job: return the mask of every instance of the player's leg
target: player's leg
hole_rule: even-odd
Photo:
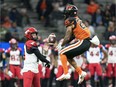
[[[112,66],[112,64],[110,63],[108,63],[106,71],[106,83],[105,81],[106,85],[105,83],[106,87],[108,87],[109,83],[109,79],[111,78]]]
[[[65,71],[63,72],[69,74],[67,73],[68,71],[67,62],[67,58],[71,59],[76,56],[81,54],[87,50],[88,50],[91,44],[90,41],[86,40],[81,40],[73,44],[71,44],[66,47],[60,51],[60,56],[62,64],[64,70]],[[86,72],[82,73],[81,68],[77,67],[77,64],[76,66],[75,61],[71,60],[71,62],[70,62],[74,67],[77,71],[78,73],[79,71],[79,83],[85,79],[81,78],[84,77],[82,76],[86,74],[84,73]],[[61,76],[62,79],[64,76]]]
[[[16,76],[17,76],[19,81],[20,87],[23,87],[23,77],[20,72],[21,72],[21,67],[19,66],[17,66],[16,71]]]
[[[96,72],[98,76],[99,82],[101,87],[104,87],[103,83],[102,74],[102,68],[100,64],[98,62],[96,65]]]
[[[72,50],[80,45],[82,45],[80,44],[84,41],[79,41],[73,44],[69,44],[64,48],[60,51],[60,59],[64,70],[64,74],[68,74],[67,60],[67,58],[70,53],[71,56],[71,53],[73,53],[69,50]],[[64,54],[67,53],[68,55]],[[74,54],[72,54],[72,55],[76,55]],[[69,51],[70,51],[70,52],[69,53]]]
[[[31,87],[32,86],[33,76],[34,78],[34,73],[30,71],[26,72],[24,72],[23,75],[23,87]]]
[[[63,74],[59,77],[55,80],[57,80],[70,79],[71,76],[70,75],[68,72],[67,59],[66,55],[62,54],[60,54],[60,58],[64,72],[64,74]]]
[[[34,76],[33,82],[33,86],[36,87],[41,87],[40,82],[40,73],[36,73]]]
[[[68,57],[68,62],[73,66],[78,74],[81,74],[82,72],[81,68],[78,66],[77,67],[77,63],[73,60],[75,59],[69,59]]]
[[[113,75],[112,82],[113,86],[111,87],[115,87],[116,85],[116,63],[112,66],[114,66],[113,69]]]
[[[66,55],[62,54],[60,54],[60,57],[64,71],[64,74],[67,74],[68,72],[67,59]]]
[[[92,64],[89,64],[89,69],[91,76],[90,80],[91,82],[91,86],[94,87],[95,87],[95,83],[94,76],[95,73],[94,64],[90,63]]]
[[[82,71],[80,67],[78,66],[77,65],[75,61],[73,60],[75,59],[69,59],[68,57],[68,62],[73,66],[78,74],[79,74],[79,78],[78,83],[79,84],[83,81],[85,76],[86,76],[86,72]]]
[[[86,72],[82,71],[80,67],[78,66],[77,65],[75,61],[73,59],[74,57],[79,55],[83,53],[88,50],[91,44],[88,40],[83,40],[79,42],[76,42],[78,43],[74,45],[76,46],[72,45],[74,46],[73,49],[71,49],[65,53],[67,56],[69,62],[75,69],[79,75],[79,77],[78,84],[79,84],[83,81],[85,76],[86,76]],[[72,58],[71,59],[71,57],[72,57]]]
[[[12,74],[13,75],[9,77],[11,78],[10,81],[10,86],[12,87],[16,87],[14,86],[15,78],[14,80],[15,74],[15,66],[13,65],[9,65],[9,69]]]

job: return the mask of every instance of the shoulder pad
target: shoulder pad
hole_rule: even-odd
[[[0,47],[0,51],[2,54],[5,50],[1,48]]]
[[[72,17],[69,17],[69,18],[65,20],[65,26],[67,27],[73,24],[76,24],[76,18]]]
[[[105,47],[105,48],[109,48],[110,46],[110,44],[106,44]]]
[[[18,49],[19,51],[23,51],[22,50],[19,46]]]
[[[97,46],[100,48],[103,48],[103,45],[101,44]]]
[[[10,53],[11,49],[10,47],[6,50],[5,51],[6,53]]]
[[[37,43],[33,40],[29,40],[26,42],[26,46],[28,50],[29,49],[33,47],[37,47]]]

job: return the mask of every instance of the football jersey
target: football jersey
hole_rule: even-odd
[[[44,44],[42,47],[42,45],[38,47],[39,50],[41,54],[42,54],[47,57],[46,58],[49,62],[50,60],[50,56],[52,52],[50,48],[48,47],[50,46],[45,46],[44,48]],[[45,52],[45,50],[46,50],[46,51]]]
[[[25,43],[24,48],[25,55],[24,66],[22,72],[26,72],[30,70],[31,71],[35,73],[36,73],[40,72],[38,70],[38,64],[36,55],[33,53],[29,54],[28,52],[27,54],[27,48],[29,50],[32,48],[30,47],[37,46],[36,42],[32,40],[29,40]]]
[[[87,50],[87,59],[89,63],[99,63],[101,60],[100,48],[98,47],[91,47],[90,47],[88,52]]]
[[[65,20],[65,26],[67,27],[71,25],[74,25],[73,32],[74,36],[78,39],[82,40],[90,37],[90,31],[89,30],[82,21],[83,20],[81,20],[77,17],[69,17],[69,18]]]
[[[108,49],[108,63],[116,63],[116,47],[114,47],[110,46]]]
[[[83,59],[81,55],[74,57],[74,59],[77,64],[77,65],[81,67],[83,63]]]
[[[21,48],[17,48],[17,50],[12,50],[10,47],[7,51],[6,49],[6,54],[7,52],[10,56],[9,59],[10,57],[9,62],[9,64],[18,65],[19,65],[22,63],[20,62],[21,50],[22,52]]]

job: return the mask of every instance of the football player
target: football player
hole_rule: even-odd
[[[11,78],[10,82],[11,80],[10,84],[11,82],[11,87],[14,87],[14,82],[16,77],[18,77],[18,78],[20,81],[21,87],[23,87],[23,78],[21,74],[20,75],[22,60],[22,50],[19,46],[18,48],[18,43],[16,39],[12,38],[9,42],[10,46],[6,51],[6,55],[8,59],[9,58],[8,66],[9,70],[9,72],[8,73]]]
[[[30,28],[27,28],[25,32],[25,36],[27,40],[25,43],[24,47],[25,55],[24,66],[22,71],[23,75],[24,84],[23,87],[31,87],[33,83],[33,86],[36,87],[41,87],[40,84],[40,76],[38,68],[39,60],[42,60],[40,61],[45,62],[45,66],[49,68],[50,67],[50,63],[46,58],[46,56],[42,55],[39,50],[38,47],[37,41],[38,39],[38,34],[37,29],[33,27],[28,27]]]
[[[88,66],[91,75],[91,79],[90,77],[92,87],[95,87],[95,79],[94,81],[95,75],[95,71],[97,75],[99,80],[100,84],[101,87],[105,87],[103,85],[102,72],[102,68],[100,64],[102,64],[106,62],[107,56],[107,52],[104,47],[103,45],[95,46],[97,45],[91,44],[91,46],[87,52],[87,55],[86,55],[88,63],[89,63],[89,68]],[[101,56],[101,51],[103,53]],[[102,57],[103,55],[103,59]]]
[[[4,64],[5,66],[4,62],[6,57],[5,56],[5,49],[1,48],[0,49],[0,82],[2,87],[5,87],[5,79],[3,70],[4,68]]]
[[[62,47],[62,49],[60,51],[60,57],[62,64],[64,72],[65,73],[56,79],[57,80],[69,79],[70,78],[70,74],[68,72],[67,61],[74,67],[76,71],[79,75],[79,77],[78,84],[79,84],[83,81],[85,76],[86,76],[86,72],[82,71],[80,67],[78,66],[77,65],[73,58],[76,56],[77,56],[83,53],[88,50],[91,44],[90,39],[90,32],[89,30],[82,21],[77,15],[78,8],[74,5],[67,5],[65,8],[64,12],[64,16],[66,29],[66,33],[64,37],[63,42],[59,45],[57,45]],[[69,43],[73,40],[71,39],[74,39],[73,43]],[[74,38],[71,37],[74,36]]]
[[[106,87],[107,87],[110,79],[112,79],[112,84],[113,86],[111,87],[115,87],[116,85],[116,36],[114,35],[113,35],[109,37],[110,44],[106,44],[105,48],[106,47],[108,51],[108,58],[107,63],[108,63],[106,71],[106,79],[107,83],[106,81]]]

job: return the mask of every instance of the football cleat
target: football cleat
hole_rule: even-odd
[[[71,75],[68,73],[66,74],[64,74],[57,78],[56,80],[60,81],[66,79],[70,79]]]
[[[78,84],[82,83],[84,79],[87,74],[86,72],[82,71],[82,75],[81,73],[79,76]]]

